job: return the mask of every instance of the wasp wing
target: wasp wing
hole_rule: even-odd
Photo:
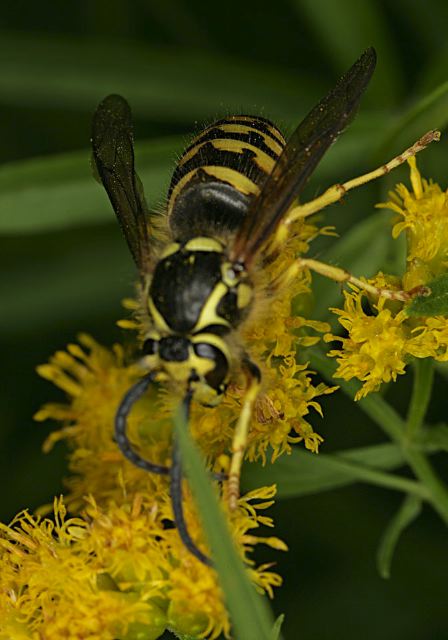
[[[376,65],[376,54],[374,48],[368,48],[338,82],[334,88],[317,104],[299,125],[289,140],[256,199],[252,202],[242,225],[235,236],[231,252],[231,260],[248,266],[253,259],[274,231],[301,190],[323,155],[355,115],[360,99],[368,84]]]
[[[141,273],[144,274],[150,258],[150,246],[148,229],[149,213],[143,193],[142,184],[135,171],[134,164],[133,128],[131,110],[126,100],[120,96],[112,94],[104,98],[97,108],[93,117],[92,132],[93,164],[108,195],[133,257]]]

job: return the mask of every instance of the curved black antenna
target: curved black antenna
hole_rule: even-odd
[[[150,384],[154,382],[155,375],[159,372],[152,371],[137,382],[129,389],[123,398],[117,410],[115,417],[115,439],[122,453],[128,460],[141,469],[160,475],[166,475],[170,473],[170,467],[153,463],[143,458],[133,449],[126,432],[127,428],[127,418],[135,403],[144,395]]]
[[[179,446],[174,438],[172,454],[172,464],[170,476],[170,490],[174,521],[179,533],[180,538],[187,549],[199,560],[205,565],[210,567],[213,566],[211,559],[202,552],[196,545],[189,534],[183,511],[182,476],[182,461]],[[182,403],[184,407],[187,422],[189,418],[189,413],[192,395],[192,390],[189,389]]]
[[[138,381],[127,391],[118,408],[115,417],[115,439],[123,455],[131,462],[138,467],[144,470],[161,475],[168,475],[172,467],[153,463],[141,457],[133,448],[126,434],[127,428],[127,419],[134,405],[144,394],[149,386],[154,380],[157,371],[152,371]],[[228,479],[227,473],[214,472],[212,475],[215,480],[222,482]]]

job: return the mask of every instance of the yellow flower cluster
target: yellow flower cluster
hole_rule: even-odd
[[[363,384],[356,396],[357,400],[378,389],[382,383],[392,381],[405,372],[406,366],[412,359],[430,357],[440,361],[448,360],[448,319],[441,315],[431,317],[410,315],[405,304],[380,298],[376,301],[370,300],[370,309],[366,310],[367,294],[354,286],[350,292],[344,292],[345,301],[343,309],[333,309],[348,336],[343,338],[330,334],[325,335],[326,341],[337,340],[342,343],[341,348],[329,352],[336,358],[339,366],[334,376],[349,380],[357,377]],[[377,287],[407,291],[426,284],[436,277],[446,272],[448,265],[448,191],[442,191],[440,186],[422,178],[417,168],[415,157],[409,161],[412,190],[400,183],[390,197],[390,201],[376,206],[390,209],[401,216],[392,231],[394,239],[405,231],[407,243],[406,269],[401,278],[379,274],[367,282]]]
[[[124,364],[123,348],[106,349],[87,336],[80,336],[80,344],[69,345],[67,352],[57,352],[49,364],[39,368],[40,374],[56,383],[70,398],[69,404],[48,404],[35,415],[38,420],[53,419],[63,421],[63,428],[51,435],[46,444],[47,449],[60,439],[66,439],[70,449],[67,505],[81,517],[65,519],[65,504],[59,499],[54,506],[55,525],[50,518],[40,520],[25,513],[19,514],[10,526],[2,526],[0,542],[2,569],[0,600],[0,638],[68,638],[111,639],[158,638],[166,628],[191,636],[216,638],[222,633],[229,637],[230,624],[215,571],[202,564],[186,550],[174,526],[167,479],[140,470],[123,458],[112,438],[113,416],[123,393],[137,378],[138,370]],[[263,487],[242,497],[235,512],[228,513],[228,522],[241,556],[248,565],[251,579],[258,588],[272,596],[272,590],[282,580],[266,566],[256,567],[248,556],[255,544],[263,543],[280,550],[286,546],[275,537],[256,537],[252,531],[262,525],[272,527],[272,520],[259,512],[271,506],[276,487]],[[150,396],[137,405],[129,420],[131,439],[140,441],[143,454],[152,460],[169,459],[170,431],[152,421],[153,401]],[[184,510],[190,534],[200,547],[204,548],[203,532],[189,490],[185,487]]]
[[[185,548],[174,525],[168,477],[144,472],[122,456],[113,438],[114,417],[125,392],[142,376],[141,368],[126,363],[131,359],[118,344],[108,350],[86,335],[80,335],[79,344],[72,344],[38,368],[39,374],[63,390],[68,402],[46,404],[34,417],[39,421],[50,419],[62,423],[62,427],[50,435],[44,447],[46,451],[62,439],[68,443],[70,476],[67,480],[67,495],[53,504],[53,519],[34,517],[23,511],[9,526],[1,526],[0,545],[3,568],[0,593],[0,640],[79,638],[94,640],[133,640],[158,638],[166,629],[191,636],[214,639],[222,634],[230,638],[230,622],[215,570],[202,564]],[[255,407],[246,455],[249,460],[273,460],[291,449],[291,444],[300,441],[315,452],[321,440],[306,419],[311,409],[321,412],[317,397],[333,391],[322,384],[312,385],[312,373],[296,359],[296,348],[315,344],[328,325],[292,315],[292,304],[298,305],[309,293],[309,273],[305,272],[285,286],[278,286],[298,252],[307,251],[309,242],[319,231],[313,225],[301,220],[285,250],[273,253],[258,274],[257,291],[264,291],[241,335],[251,357],[262,367],[264,385]],[[270,569],[271,565],[256,566],[250,556],[255,544],[262,543],[279,550],[287,549],[280,539],[253,535],[260,526],[272,527],[272,520],[262,512],[272,504],[276,487],[262,487],[239,498],[237,510],[229,511],[225,497],[220,498],[236,546],[255,587],[271,596],[282,579]],[[171,463],[172,413],[176,400],[170,390],[153,388],[134,406],[128,420],[128,436],[144,458],[167,466]],[[222,404],[215,409],[192,404],[191,431],[212,467],[224,466],[245,392],[241,378],[237,375]],[[184,513],[189,533],[200,549],[207,553],[203,531],[188,485],[184,483]],[[120,323],[143,333],[142,319],[137,312],[134,320]],[[76,517],[66,517],[66,506]]]

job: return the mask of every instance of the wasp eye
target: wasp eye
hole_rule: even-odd
[[[157,352],[157,348],[158,344],[157,341],[151,338],[149,338],[144,341],[142,348],[142,351],[144,355],[153,355]]]
[[[209,359],[214,360],[217,350],[214,346],[204,342],[205,343],[198,343],[194,345],[194,353],[200,357]]]

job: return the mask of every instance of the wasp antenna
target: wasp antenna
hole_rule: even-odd
[[[174,521],[179,533],[179,535],[185,547],[200,561],[207,566],[213,566],[211,559],[202,552],[196,545],[189,533],[185,519],[183,508],[182,475],[182,461],[178,444],[174,439],[172,454],[172,463],[170,477],[170,490]],[[183,404],[187,421],[189,420],[190,407],[192,394],[190,389],[183,400]]]
[[[122,453],[128,460],[141,469],[160,475],[166,475],[170,473],[170,468],[166,466],[153,463],[143,458],[134,450],[130,441],[127,435],[127,419],[134,405],[144,394],[147,390],[150,384],[153,383],[157,372],[152,371],[133,385],[127,392],[123,398],[119,406],[115,416],[115,439]]]

